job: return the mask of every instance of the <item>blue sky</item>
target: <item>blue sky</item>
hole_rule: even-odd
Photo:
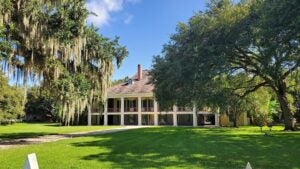
[[[141,64],[143,69],[150,69],[152,64],[152,59],[154,55],[158,55],[161,53],[163,45],[169,41],[170,35],[176,33],[176,26],[178,22],[187,22],[190,17],[200,10],[205,10],[207,0],[87,0],[86,7],[92,12],[96,13],[98,16],[90,15],[87,21],[88,25],[92,23],[99,28],[99,33],[106,37],[113,38],[116,36],[120,36],[120,44],[125,46],[129,52],[129,56],[124,61],[119,69],[115,68],[115,71],[113,75],[113,79],[119,79],[127,76],[131,77],[136,73],[138,64]],[[16,84],[16,79],[10,78],[9,83],[12,85]],[[29,82],[32,83],[39,83],[36,79],[35,82]]]
[[[87,5],[88,9],[96,13],[99,16],[90,16],[88,19],[88,23],[93,22],[96,26],[100,28],[99,33],[104,35],[104,36],[112,38],[116,36],[120,36],[120,43],[126,46],[129,52],[129,56],[124,61],[121,67],[115,70],[113,77],[113,79],[118,79],[127,76],[131,77],[137,71],[137,64],[141,64],[144,69],[150,69],[152,64],[152,57],[161,53],[163,44],[167,43],[171,34],[175,33],[177,22],[187,22],[191,16],[200,10],[205,10],[207,0],[88,0]]]

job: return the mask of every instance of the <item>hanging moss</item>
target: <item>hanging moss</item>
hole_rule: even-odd
[[[94,27],[86,27],[86,19],[88,15],[84,0],[0,0],[0,4],[4,4],[0,9],[0,29],[2,26],[5,39],[4,43],[10,43],[10,52],[1,48],[1,52],[6,54],[4,65],[2,66],[5,71],[13,74],[17,81],[22,81],[26,82],[28,78],[38,77],[42,82],[42,88],[52,90],[53,96],[56,100],[59,113],[64,124],[68,125],[73,123],[76,115],[78,120],[79,116],[86,108],[94,103],[105,103],[107,90],[113,70],[113,62],[116,60],[118,67],[127,53],[126,49],[118,44],[118,38],[114,40],[110,40],[99,35]],[[23,58],[23,61],[18,61],[19,56]]]

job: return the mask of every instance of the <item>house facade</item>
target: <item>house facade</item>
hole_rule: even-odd
[[[107,125],[151,125],[190,126],[219,126],[219,114],[207,111],[196,110],[195,106],[194,108],[183,107],[179,107],[175,105],[167,111],[161,111],[157,102],[154,97],[153,91],[154,87],[150,82],[149,84],[150,76],[148,70],[143,70],[139,64],[138,69],[136,74],[128,81],[125,83],[116,85],[109,88],[107,96],[107,101],[104,107],[104,113],[100,115],[99,113],[93,113],[88,116],[88,125],[100,124]]]

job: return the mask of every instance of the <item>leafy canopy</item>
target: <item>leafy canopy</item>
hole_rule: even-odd
[[[262,0],[263,1],[249,0],[234,3],[229,0],[212,0],[208,5],[208,10],[204,12],[200,12],[191,17],[187,24],[180,23],[177,28],[177,33],[172,36],[170,42],[164,46],[163,56],[154,57],[154,61],[152,74],[155,87],[155,92],[158,102],[166,107],[173,103],[177,103],[187,104],[193,102],[198,105],[219,106],[218,91],[226,92],[228,87],[223,85],[232,77],[243,74],[247,77],[239,80],[238,83],[229,86],[240,99],[237,100],[242,100],[249,94],[263,87],[268,87],[276,96],[284,115],[285,127],[286,130],[297,130],[293,119],[293,110],[291,101],[289,98],[290,83],[286,82],[291,77],[293,73],[299,71],[300,61],[300,12],[300,1]]]
[[[112,40],[104,37],[98,34],[98,30],[93,26],[88,27],[86,24],[86,19],[89,13],[85,6],[85,0],[56,0],[52,1],[44,0],[0,0],[0,55],[4,70],[11,73],[15,76],[17,81],[23,81],[26,85],[27,79],[38,77],[44,89],[51,90],[51,93],[55,99],[62,121],[66,124],[71,124],[75,114],[80,114],[94,103],[100,105],[105,101],[107,85],[109,85],[115,61],[117,66],[119,66],[128,53],[124,46],[119,45],[118,38]]]

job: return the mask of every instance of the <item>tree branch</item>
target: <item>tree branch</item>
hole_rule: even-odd
[[[257,90],[261,87],[266,86],[271,86],[267,83],[269,82],[263,82],[254,86],[251,87],[253,88],[246,91],[241,95],[239,96],[242,98],[243,98],[249,94],[256,91]]]
[[[288,75],[294,71],[299,67],[299,63],[296,63],[296,65],[285,72],[282,77],[283,77],[284,80]]]
[[[241,54],[243,55],[245,60],[243,60],[239,59],[239,62],[235,62],[238,64],[242,62],[243,62],[243,65],[241,65],[245,70],[250,72],[254,74],[257,74],[259,76],[271,85],[272,85],[272,78],[268,77],[268,75],[264,74],[262,74],[260,70],[262,69],[248,57],[250,56],[246,53],[246,52],[239,48],[240,47],[235,46],[236,50]],[[249,69],[249,66],[253,67],[253,69]]]

